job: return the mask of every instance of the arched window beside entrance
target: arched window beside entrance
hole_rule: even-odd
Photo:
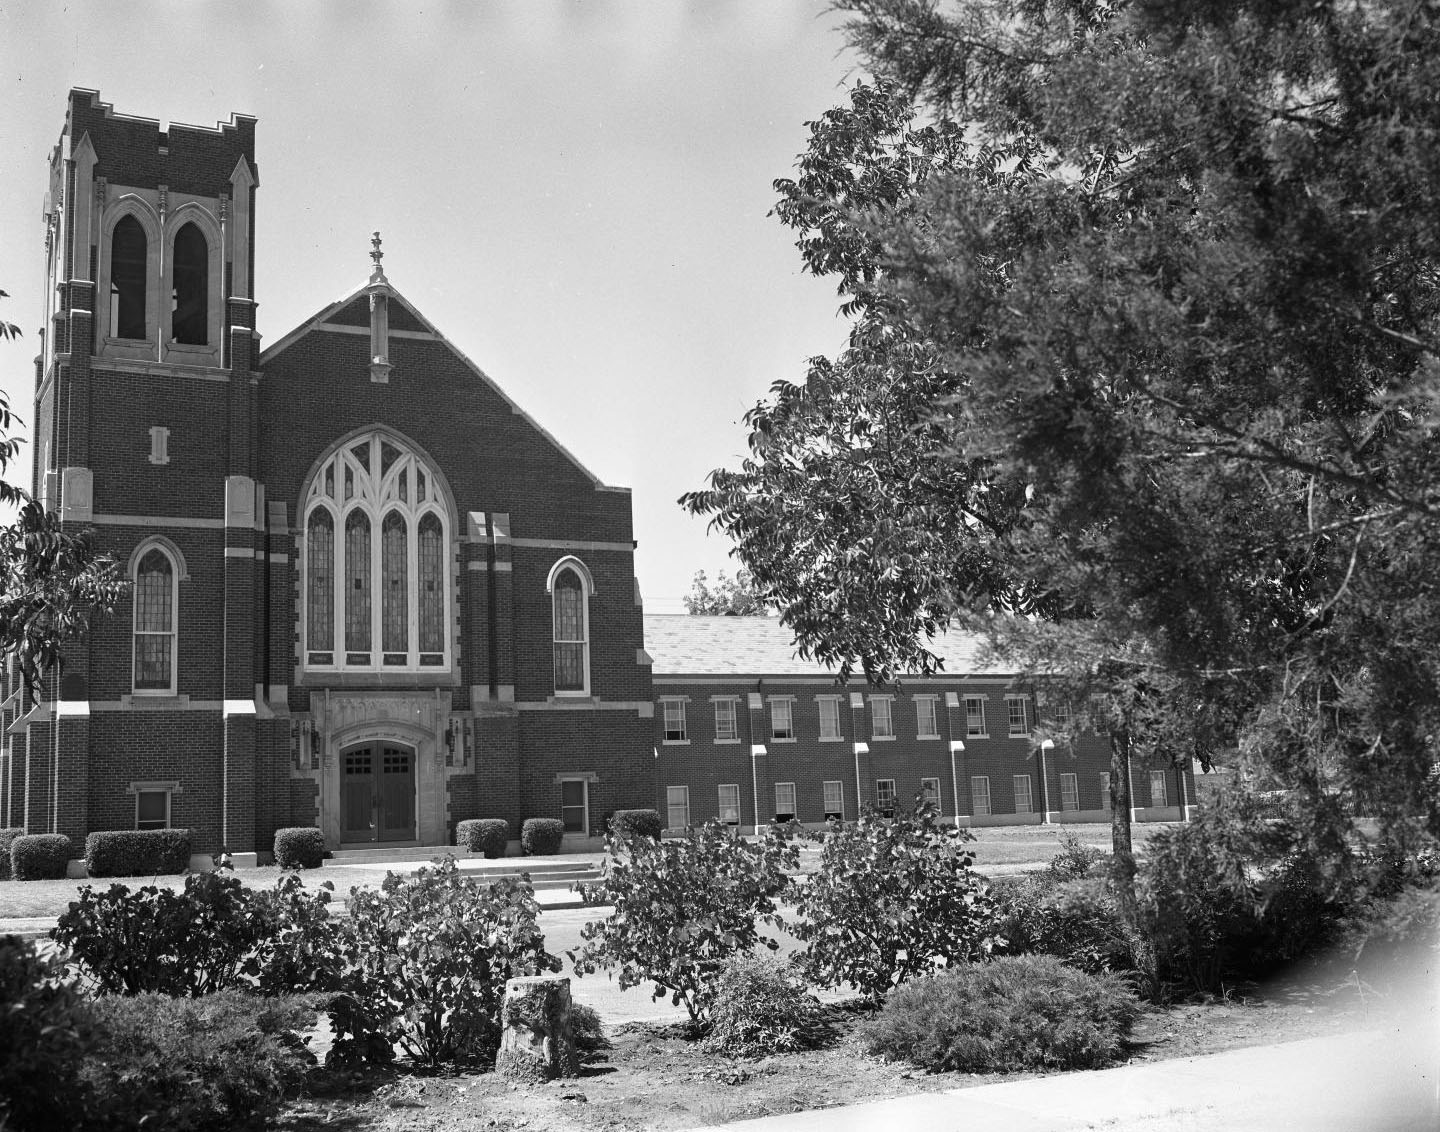
[[[177,557],[163,543],[151,542],[138,548],[132,560],[133,605],[132,688],[135,693],[153,695],[172,695],[176,693],[176,654],[178,619],[178,580],[184,571],[177,567]]]
[[[418,671],[448,668],[451,662],[451,645],[447,628],[453,601],[451,580],[445,567],[449,542],[449,511],[433,471],[397,438],[379,431],[348,441],[324,460],[313,476],[304,505],[304,616],[306,665],[312,669],[351,671]]]

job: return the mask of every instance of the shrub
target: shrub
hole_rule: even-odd
[[[931,807],[926,807],[888,820],[868,810],[849,828],[832,821],[822,845],[819,869],[800,890],[794,932],[807,946],[800,959],[808,975],[820,985],[837,986],[847,982],[875,1001],[897,984],[934,969],[937,964],[961,962],[988,954],[994,940],[994,902],[987,885],[971,871],[970,832],[940,825]]]
[[[9,879],[11,875],[11,847],[14,840],[26,833],[23,827],[11,827],[9,828],[0,828],[0,880]]]
[[[593,1052],[612,1048],[612,1044],[605,1035],[602,1021],[597,1011],[584,1004],[572,1002],[571,1009],[571,1028],[573,1044],[576,1050],[582,1052]]]
[[[79,1064],[86,1048],[90,1026],[85,1004],[70,984],[62,980],[54,965],[38,956],[29,943],[13,936],[0,937],[0,1051],[0,1128],[30,1129],[71,1128],[80,1125],[84,1107],[73,1086]]]
[[[1110,856],[1098,848],[1084,844],[1075,834],[1067,831],[1061,833],[1058,838],[1062,850],[1048,862],[1045,872],[1048,879],[1056,883],[1090,877],[1098,873],[1101,866]]]
[[[1089,1069],[1114,1062],[1140,1010],[1138,1001],[1119,976],[1108,973],[1093,975],[1073,969],[1051,956],[1003,957],[988,963],[968,964],[899,987],[890,994],[879,1017],[864,1032],[869,1051],[907,1060],[932,1071],[1002,1072],[1020,1069]]]
[[[184,873],[188,869],[191,852],[191,832],[187,829],[158,829],[93,832],[87,835],[85,846],[86,871],[92,877],[168,875]]]
[[[509,823],[502,818],[462,820],[456,827],[457,844],[468,852],[482,852],[486,860],[504,857],[509,836]]]
[[[475,886],[459,873],[453,857],[446,857],[406,878],[388,874],[379,891],[352,888],[346,934],[353,964],[329,1010],[335,1040],[331,1055],[339,1063],[388,1060],[396,1043],[419,1063],[431,1068],[447,1062],[493,1061],[498,1045],[504,985],[509,978],[558,971],[561,963],[545,951],[532,889],[528,881],[506,876],[489,885]]]
[[[521,848],[524,855],[553,855],[559,852],[564,834],[563,822],[559,819],[547,818],[530,818],[523,821],[521,835]]]
[[[117,883],[102,892],[86,885],[51,932],[102,994],[158,993],[199,996],[244,983],[273,994],[335,986],[343,963],[338,935],[324,908],[330,892],[305,893],[297,876],[282,877],[272,893],[249,891],[234,876],[212,871],[189,876],[181,893],[148,885],[135,890]]]
[[[11,873],[15,880],[61,879],[66,876],[68,863],[72,855],[72,845],[70,839],[62,834],[18,835],[11,844]]]
[[[306,869],[321,868],[326,852],[323,831],[314,827],[289,827],[277,830],[274,837],[273,850],[277,865],[283,869],[305,868]]]
[[[650,809],[626,809],[614,811],[608,826],[609,832],[618,838],[633,836],[644,836],[659,841],[662,837],[664,824],[657,810]]]
[[[998,955],[1049,954],[1087,972],[1134,970],[1138,964],[1132,945],[1134,934],[1124,923],[1119,906],[1101,877],[1055,881],[1049,872],[996,886],[997,914],[996,931],[1001,938],[994,948]]]
[[[277,1112],[286,1095],[297,1091],[313,1058],[298,1035],[313,1024],[316,1011],[306,1002],[295,999],[263,999],[229,989],[201,999],[179,999],[159,994],[98,998],[89,1007],[98,1029],[97,1046],[78,1071],[78,1087],[104,1115],[95,1123],[107,1129],[163,1128],[221,1132],[238,1127],[255,1127]]]
[[[795,977],[789,965],[750,955],[736,955],[724,966],[715,982],[710,1016],[711,1030],[707,1042],[713,1050],[729,1056],[760,1057],[801,1049],[813,1043],[820,1005]]]
[[[708,1017],[715,980],[728,958],[751,949],[760,940],[756,921],[778,924],[774,899],[786,885],[784,869],[797,867],[799,851],[771,830],[753,847],[734,837],[727,827],[713,820],[681,837],[656,842],[647,837],[607,838],[607,856],[601,881],[576,886],[588,903],[612,905],[608,918],[588,923],[580,930],[584,944],[570,955],[577,976],[616,967],[621,989],[653,982],[655,999],[669,993],[673,1005],[685,1004],[693,1026],[702,1025]],[[772,950],[779,945],[768,939],[762,942]]]

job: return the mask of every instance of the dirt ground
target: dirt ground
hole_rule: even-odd
[[[491,1073],[431,1077],[404,1075],[332,1080],[323,1093],[292,1103],[276,1126],[293,1132],[317,1132],[322,1129],[450,1132],[532,1130],[591,1132],[598,1130],[670,1130],[988,1083],[1026,1075],[933,1074],[865,1054],[857,1032],[863,1017],[852,1008],[836,1007],[830,1011],[830,1045],[822,1049],[741,1062],[713,1055],[672,1024],[625,1024],[608,1031],[614,1048],[588,1056],[581,1078],[537,1086],[517,1086]],[[1134,1033],[1128,1061],[1147,1062],[1370,1028],[1378,1006],[1331,973],[1292,979],[1215,1001],[1177,1005],[1145,1014]]]

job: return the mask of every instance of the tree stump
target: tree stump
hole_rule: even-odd
[[[533,1083],[578,1076],[579,1065],[573,1042],[570,1017],[571,999],[569,978],[562,976],[531,976],[507,980],[502,1011],[502,1030],[500,1047],[496,1060],[496,1070],[508,1078]]]

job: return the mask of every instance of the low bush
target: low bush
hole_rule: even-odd
[[[994,942],[994,902],[986,883],[971,871],[973,834],[940,824],[931,806],[923,806],[888,820],[868,810],[849,828],[832,821],[823,840],[818,869],[799,892],[794,933],[808,945],[799,958],[811,980],[824,987],[849,983],[873,1000],[879,1000],[897,984],[933,970],[938,964],[962,962],[987,955]]]
[[[555,855],[563,844],[564,826],[560,819],[546,818],[529,818],[523,822],[521,834],[521,848],[524,855]]]
[[[187,829],[167,829],[148,830],[101,831],[88,834],[85,845],[86,872],[92,877],[180,875],[188,869],[191,852],[191,832]]]
[[[537,919],[538,911],[529,882],[506,876],[489,885],[475,886],[459,873],[453,857],[444,858],[406,878],[389,873],[379,890],[351,889],[346,932],[351,964],[340,993],[328,1007],[335,1041],[327,1064],[388,1061],[396,1044],[423,1066],[433,1068],[446,1063],[492,1063],[498,1046],[504,986],[508,978],[559,971],[560,961],[546,952]]]
[[[588,903],[612,906],[608,918],[588,923],[581,929],[582,947],[570,954],[577,977],[603,969],[617,969],[620,989],[652,983],[654,999],[669,994],[673,1005],[685,1005],[694,1028],[708,1022],[715,980],[732,955],[750,951],[759,941],[772,950],[779,944],[759,936],[757,923],[779,924],[775,899],[787,885],[785,870],[797,867],[799,850],[772,830],[753,846],[734,837],[728,827],[712,820],[680,837],[657,842],[647,837],[607,838],[607,856],[601,881],[576,886]]]
[[[91,1021],[84,1002],[51,962],[38,956],[30,943],[13,936],[0,937],[0,1049],[0,1128],[27,1129],[69,1129],[81,1125],[85,1106],[73,1087],[81,1059],[87,1047]]]
[[[1135,970],[1139,964],[1132,945],[1136,934],[1127,928],[1117,903],[1104,879],[1099,877],[1055,881],[1052,877],[1059,874],[1044,873],[995,886],[997,913],[996,930],[1000,939],[994,953],[1006,955],[1050,954],[1081,970],[1090,972]]]
[[[573,1044],[576,1050],[582,1052],[594,1052],[612,1048],[612,1044],[605,1035],[602,1021],[597,1011],[586,1005],[572,1001],[570,1018]]]
[[[11,875],[11,846],[15,839],[25,834],[24,827],[0,828],[0,880],[9,879]]]
[[[909,1061],[932,1072],[1005,1072],[1024,1069],[1091,1069],[1115,1062],[1140,1011],[1140,1003],[1119,976],[1107,973],[1093,975],[1073,969],[1052,956],[1002,957],[988,963],[967,964],[903,985],[890,994],[879,1017],[863,1031],[869,1052]]]
[[[273,847],[276,864],[283,869],[311,869],[321,867],[326,854],[323,831],[314,827],[289,827],[276,830]]]
[[[611,834],[618,838],[633,836],[644,836],[659,841],[662,837],[664,824],[658,812],[653,809],[626,809],[615,811],[610,820],[608,829]]]
[[[271,893],[247,889],[233,875],[213,872],[190,875],[180,893],[148,885],[134,890],[117,883],[102,892],[86,885],[51,932],[101,994],[159,993],[200,997],[231,986],[253,986],[269,994],[334,987],[345,963],[342,942],[324,907],[330,892],[306,893],[297,876],[282,877]]]
[[[509,822],[503,819],[491,818],[487,819],[472,819],[459,822],[456,828],[457,845],[470,853],[481,852],[486,859],[495,859],[504,857],[509,836]]]
[[[756,1058],[802,1049],[814,1043],[820,1006],[787,964],[751,955],[736,955],[725,965],[715,981],[710,1016],[711,1029],[706,1043],[714,1050],[727,1056]]]
[[[72,844],[69,838],[62,834],[38,834],[16,836],[11,845],[11,875],[16,880],[62,879],[66,876],[68,863],[72,856]]]
[[[163,1128],[207,1132],[261,1126],[303,1082],[308,1068],[315,1060],[300,1035],[315,1022],[314,1007],[300,999],[265,999],[231,989],[198,999],[180,999],[158,994],[99,998],[89,1005],[98,1036],[94,1049],[80,1066],[76,1086],[98,1112],[94,1126],[109,1129]]]
[[[1067,831],[1060,834],[1058,839],[1062,849],[1048,862],[1045,872],[1047,879],[1057,883],[1097,876],[1103,865],[1109,858],[1108,854],[1096,847],[1084,844],[1076,835]]]

